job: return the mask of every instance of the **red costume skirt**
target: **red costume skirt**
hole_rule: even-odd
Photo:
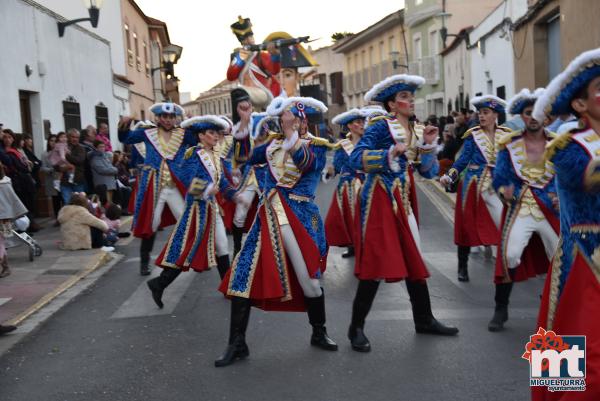
[[[355,230],[355,274],[359,280],[370,280],[383,279],[390,283],[406,279],[414,281],[426,279],[430,275],[414,240],[403,204],[399,186],[394,191],[393,196],[396,206],[395,210],[386,189],[378,179],[370,189],[363,187],[363,191],[371,191],[368,195],[370,205],[361,205],[363,195],[357,202],[357,214]],[[368,208],[364,221],[364,228],[360,223],[360,208]]]
[[[325,229],[328,246],[348,247],[353,245],[354,220],[352,210],[349,193],[351,182],[345,182],[340,188],[336,188],[333,194],[331,203],[325,221]]]
[[[462,193],[462,182],[459,186],[457,193],[455,212],[454,240],[456,245],[463,246],[497,245],[500,241],[500,233],[494,222],[485,202],[483,198],[477,191],[477,180],[474,180],[469,183],[466,195]]]

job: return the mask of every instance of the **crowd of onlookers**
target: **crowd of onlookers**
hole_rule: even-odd
[[[6,259],[5,238],[10,237],[15,225],[15,221],[25,215],[28,222],[27,233],[32,234],[43,228],[36,222],[39,206],[44,204],[40,197],[51,201],[56,226],[60,225],[62,236],[60,246],[64,249],[87,249],[113,245],[119,237],[120,216],[127,213],[130,196],[132,192],[128,154],[112,148],[107,124],[102,123],[97,130],[91,125],[82,130],[72,128],[67,131],[49,135],[46,139],[46,150],[37,158],[32,137],[26,134],[18,134],[7,128],[0,129],[0,198],[4,200],[0,212],[0,277],[10,274]]]

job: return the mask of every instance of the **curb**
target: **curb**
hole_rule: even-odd
[[[110,253],[102,251],[97,255],[95,255],[86,268],[64,282],[58,287],[44,296],[33,305],[12,319],[6,322],[7,325],[18,325],[26,319],[41,309],[70,288],[96,270],[105,264],[113,258]]]

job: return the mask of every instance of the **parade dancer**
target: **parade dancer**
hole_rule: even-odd
[[[469,282],[468,265],[470,247],[485,245],[498,245],[500,238],[499,230],[503,206],[500,199],[491,186],[492,176],[496,160],[496,147],[497,141],[512,130],[497,125],[498,115],[504,112],[506,103],[501,99],[491,94],[472,98],[471,103],[477,110],[479,117],[479,125],[468,130],[463,137],[464,142],[461,154],[449,170],[440,180],[443,185],[448,186],[458,183],[455,213],[454,241],[458,248],[458,281]],[[459,177],[464,170],[462,177],[459,183]]]
[[[150,280],[147,284],[157,305],[163,307],[162,296],[164,291],[178,276],[182,272],[191,269],[200,272],[216,266],[222,280],[229,266],[228,243],[225,228],[215,196],[219,191],[230,198],[235,192],[225,177],[220,161],[218,142],[218,131],[226,129],[228,123],[220,117],[209,115],[186,119],[181,125],[189,133],[198,135],[200,144],[187,150],[185,157],[183,184],[188,188],[185,200],[185,209],[168,239],[166,245],[157,259],[156,264],[164,269],[159,276]]]
[[[535,105],[533,117],[540,122],[550,115],[574,114],[579,120],[579,127],[560,135],[550,143],[547,149],[547,157],[554,164],[556,184],[560,201],[560,233],[559,244],[546,280],[538,324],[542,328],[553,331],[558,335],[586,335],[586,350],[585,391],[559,391],[551,392],[542,387],[532,387],[534,400],[546,401],[600,400],[600,284],[600,169],[600,64],[600,48],[583,53],[573,60],[564,71],[553,79]]]
[[[119,124],[119,140],[126,144],[135,144],[144,142],[146,151],[143,168],[137,183],[136,200],[134,215],[132,225],[133,234],[142,239],[140,250],[140,275],[150,275],[149,261],[155,238],[156,232],[160,227],[164,227],[174,224],[181,217],[184,207],[183,193],[185,195],[185,188],[181,181],[182,163],[186,148],[192,143],[186,139],[183,130],[176,126],[176,119],[184,113],[183,109],[175,103],[157,103],[149,109],[157,118],[157,127],[140,127],[135,130],[129,130],[130,118],[126,117],[122,118]]]
[[[382,103],[390,115],[374,118],[350,156],[350,167],[365,171],[366,176],[358,201],[357,212],[360,212],[360,227],[355,230],[356,263],[355,274],[359,282],[353,305],[352,318],[348,333],[353,350],[367,352],[371,349],[370,343],[364,333],[364,325],[381,280],[392,282],[405,280],[411,302],[416,333],[451,335],[458,333],[458,328],[445,326],[433,317],[426,279],[429,275],[420,251],[420,241],[416,218],[411,205],[410,192],[414,190],[409,174],[412,163],[424,178],[432,178],[437,174],[438,166],[436,156],[437,129],[432,126],[423,130],[413,128],[409,123],[409,118],[413,115],[415,90],[424,84],[425,80],[419,76],[401,74],[392,76],[375,85],[364,97],[367,102]]]
[[[257,51],[253,52],[242,48],[236,49],[231,55],[231,61],[227,71],[227,78],[230,82],[238,80],[239,84],[251,95],[253,103],[258,107],[265,107],[276,97],[280,95],[281,91],[281,87],[276,78],[280,71],[281,66],[279,50],[275,47],[274,43],[270,43],[267,47],[267,51]],[[236,36],[242,46],[255,44],[254,36],[250,19],[239,16],[237,21],[231,25],[231,29]]]
[[[544,158],[544,151],[547,144],[555,135],[544,129],[541,123],[531,117],[534,103],[543,92],[541,88],[532,93],[526,88],[511,99],[507,107],[508,112],[514,115],[520,115],[525,125],[525,131],[517,131],[506,135],[499,140],[497,160],[492,184],[505,205],[501,226],[501,238],[496,260],[495,285],[495,313],[488,326],[489,331],[502,331],[508,318],[508,310],[509,298],[514,282],[524,281],[531,277],[546,274],[557,245],[559,228],[558,205],[552,164]]]
[[[348,247],[347,253],[342,254],[343,259],[354,256],[354,228],[355,200],[364,179],[364,173],[353,169],[350,165],[349,156],[364,133],[365,115],[361,110],[353,109],[333,118],[331,123],[340,125],[343,131],[349,131],[348,136],[337,143],[339,147],[334,154],[333,165],[328,171],[327,178],[340,174],[340,178],[332,199],[325,221],[325,228],[328,246]]]
[[[218,131],[218,145],[221,166],[226,179],[235,187],[239,183],[238,178],[233,176],[232,155],[233,157],[233,135],[232,137],[233,122],[226,116],[222,115],[218,116],[229,124],[227,127]],[[236,205],[234,201],[225,197],[223,193],[219,192],[215,195],[218,206],[221,208],[223,222],[227,233],[231,233],[233,225],[233,218]]]
[[[311,98],[294,97],[284,99],[276,98],[267,110],[270,115],[280,117],[282,134],[271,133],[265,143],[253,149],[248,160],[249,164],[268,163],[269,173],[266,174],[264,191],[256,218],[226,277],[221,284],[220,290],[231,298],[231,314],[229,342],[224,354],[214,362],[217,367],[229,365],[237,359],[248,357],[249,353],[245,340],[245,333],[252,304],[267,310],[294,311],[307,311],[312,330],[311,345],[325,350],[337,351],[337,344],[326,334],[325,297],[318,280],[326,269],[327,247],[323,223],[314,199],[315,191],[326,163],[327,141],[309,135],[307,116],[321,114],[328,109],[320,102]],[[249,126],[251,108],[247,102],[237,105],[242,119],[238,131],[233,134],[241,144],[240,149],[250,149]]]

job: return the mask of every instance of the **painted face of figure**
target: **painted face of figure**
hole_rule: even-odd
[[[600,77],[595,77],[588,85],[586,91],[586,98],[575,99],[570,103],[576,112],[588,119],[600,122]]]
[[[280,77],[281,85],[287,96],[290,97],[296,96],[297,91],[298,79],[298,73],[296,69],[290,68],[284,68],[281,70]]]
[[[172,129],[175,125],[176,122],[176,118],[175,114],[161,114],[159,117],[159,123],[164,129],[168,131]]]
[[[357,119],[348,124],[348,129],[354,134],[361,136],[363,135],[364,131],[365,120],[363,119]]]
[[[255,39],[253,35],[248,35],[243,41],[243,45],[254,45],[255,43]]]
[[[414,94],[409,91],[401,91],[396,93],[393,101],[388,101],[388,106],[393,114],[398,114],[407,117],[411,117],[414,113]]]
[[[480,125],[483,128],[491,128],[495,126],[497,120],[498,114],[490,108],[484,107],[479,110],[478,113]]]
[[[213,129],[209,129],[199,134],[199,139],[202,144],[206,147],[211,149],[217,144],[218,140],[218,132]]]

